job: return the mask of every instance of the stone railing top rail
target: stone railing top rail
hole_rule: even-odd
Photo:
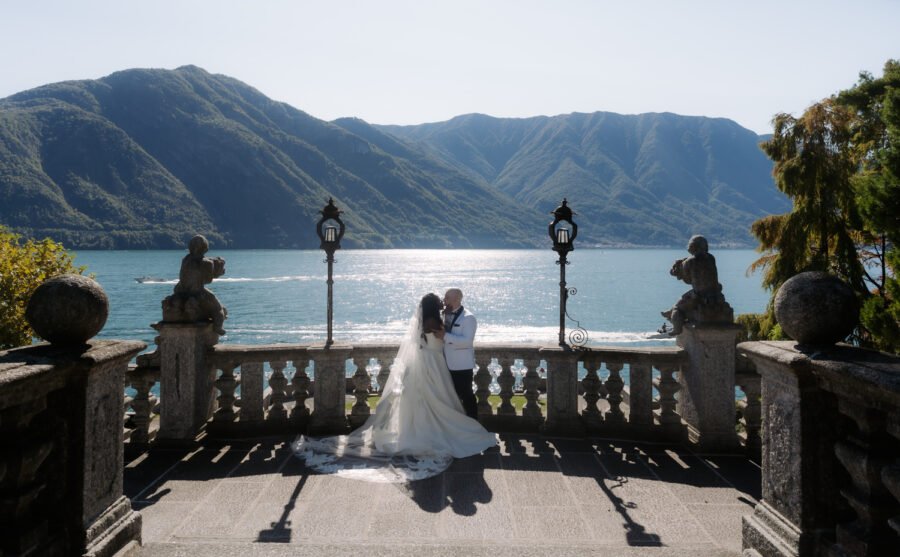
[[[65,384],[68,371],[85,367],[94,367],[127,355],[130,356],[146,347],[145,343],[137,341],[93,340],[82,350],[66,348],[44,343],[0,352],[0,407],[13,403],[32,389],[30,380],[45,380],[52,385]]]
[[[476,354],[489,354],[493,357],[521,357],[529,353],[537,356],[553,354],[554,357],[567,356],[579,360],[600,359],[604,361],[619,361],[627,363],[652,364],[677,364],[682,362],[685,354],[683,348],[670,346],[634,347],[607,347],[603,346],[569,351],[563,350],[556,346],[549,346],[534,344],[506,344],[480,343],[475,346]],[[287,344],[254,345],[224,344],[211,347],[214,363],[232,363],[250,359],[259,361],[290,360],[328,352],[367,355],[374,357],[392,357],[398,348],[398,343],[361,343],[352,345],[346,344],[334,345],[326,350],[323,345]]]
[[[626,348],[615,346],[598,346],[585,350],[573,351],[580,354],[578,360],[584,360],[598,357],[605,362],[611,362],[620,361],[629,363],[648,364],[678,364],[686,362],[687,354],[682,347],[674,346],[664,346],[630,347]]]
[[[900,402],[900,357],[884,353],[841,344],[826,348],[813,352],[802,352],[797,349],[795,341],[762,341],[740,343],[737,349],[752,358],[764,358],[778,363],[798,371],[809,370],[822,381],[824,387],[838,395],[853,397],[874,404],[887,404],[896,408]]]

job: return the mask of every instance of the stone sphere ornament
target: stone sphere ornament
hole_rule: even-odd
[[[836,277],[823,272],[803,272],[789,279],[780,287],[775,297],[774,307],[775,317],[785,333],[803,346],[830,346],[844,339],[854,330],[859,320],[859,309],[856,297],[851,287]]]
[[[95,281],[85,276],[73,274],[68,274],[51,278],[40,285],[34,292],[27,305],[25,316],[37,336],[53,344],[66,345],[81,345],[101,331],[106,322],[109,311],[109,300],[101,286]]]

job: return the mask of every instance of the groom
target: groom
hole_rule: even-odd
[[[477,402],[472,388],[475,363],[473,342],[477,327],[477,322],[475,316],[461,305],[463,295],[461,290],[457,288],[452,288],[446,291],[444,298],[444,353],[455,389],[467,416],[477,420]]]

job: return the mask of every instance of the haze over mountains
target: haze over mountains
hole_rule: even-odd
[[[691,234],[703,233],[715,244],[755,246],[747,227],[757,217],[789,210],[789,202],[774,188],[770,163],[758,147],[759,136],[729,120],[661,114],[626,116],[604,112],[515,119],[466,114],[446,122],[408,126],[374,126],[353,118],[326,122],[271,99],[236,79],[187,66],[172,70],[125,70],[104,78],[47,85],[0,100],[0,223],[30,236],[50,236],[73,248],[182,248],[193,233],[207,234],[215,248],[317,248],[314,224],[329,195],[343,211],[347,229],[344,247],[547,247],[546,227],[550,212],[566,196],[577,214],[579,245],[683,246]]]

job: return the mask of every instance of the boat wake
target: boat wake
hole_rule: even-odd
[[[267,283],[302,282],[317,280],[324,280],[323,277],[308,275],[292,275],[290,276],[260,277],[220,277],[215,279],[213,284],[228,283],[252,283],[256,282]],[[135,277],[135,281],[142,284],[177,284],[179,279],[169,279],[145,276],[146,277]]]

